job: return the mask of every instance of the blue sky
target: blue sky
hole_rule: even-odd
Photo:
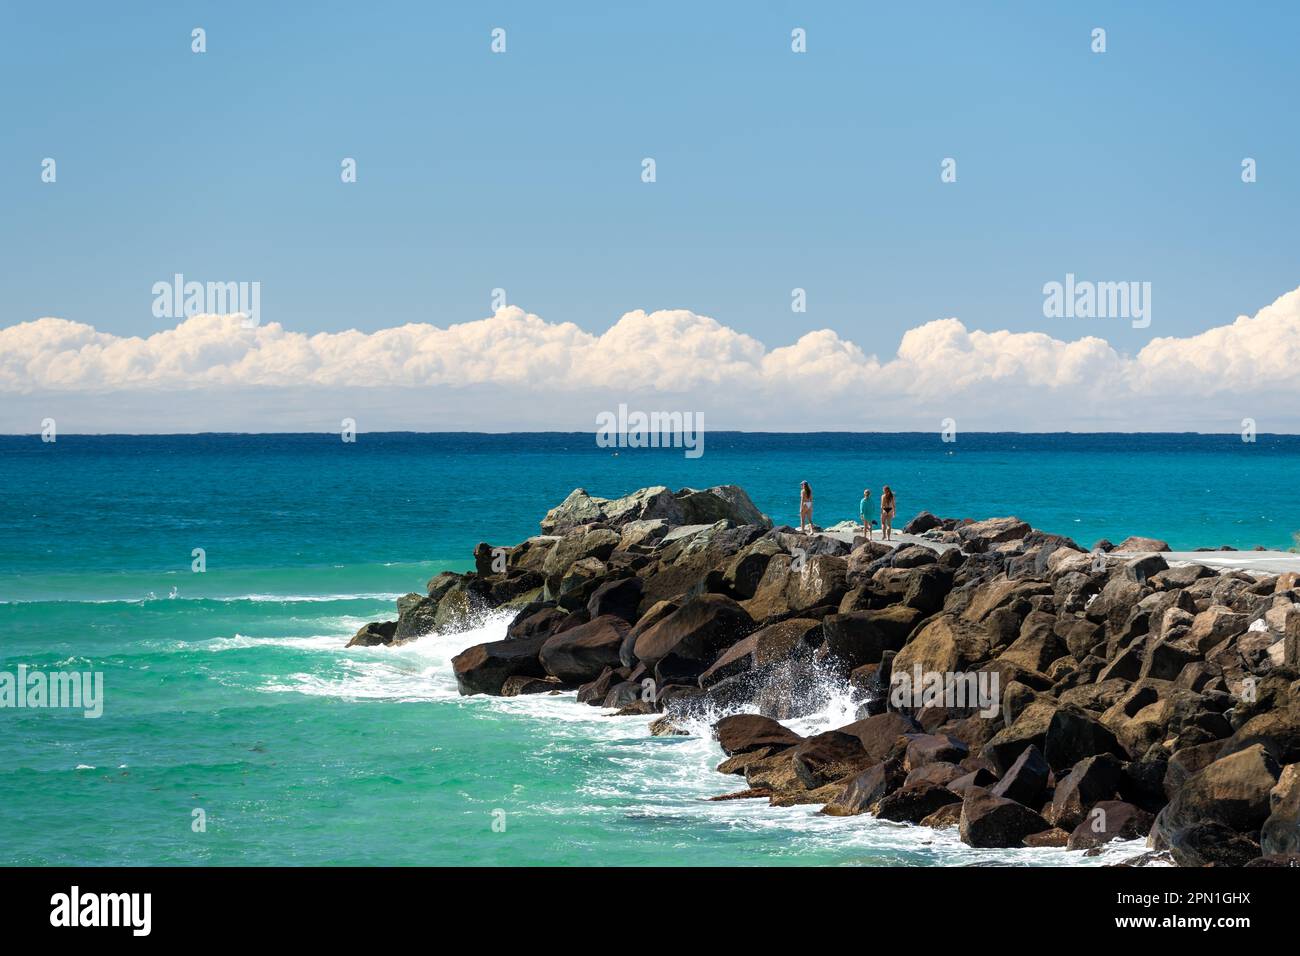
[[[179,272],[192,280],[261,282],[262,320],[301,333],[379,330],[418,321],[443,326],[488,317],[494,287],[525,311],[599,335],[630,310],[690,309],[775,348],[823,328],[887,360],[906,331],[951,315],[972,330],[1041,331],[1066,342],[1097,334],[1128,356],[1158,336],[1191,336],[1258,310],[1299,285],[1300,144],[1295,67],[1298,8],[1288,4],[1125,3],[729,4],[297,3],[7,3],[0,14],[1,327],[54,315],[118,336],[150,336],[176,324],[152,315],[152,285]],[[1151,282],[1153,323],[1143,330],[1121,321],[1044,318],[1042,285],[1070,273],[1089,280]],[[359,182],[340,183],[342,158],[356,158]],[[806,28],[808,53],[790,52],[791,28]],[[40,182],[42,158],[57,159],[58,183]],[[508,31],[505,55],[490,53],[492,27]],[[940,161],[957,159],[957,183],[940,182]],[[191,53],[190,30],[206,29],[208,52]],[[1242,158],[1258,161],[1258,182],[1241,183]],[[1107,30],[1107,52],[1090,52],[1092,28]],[[808,311],[791,312],[792,288],[807,289]],[[656,159],[657,183],[640,181],[642,158]]]
[[[1069,338],[1083,331],[1043,319],[1041,284],[1065,274],[1152,281],[1155,322],[1150,330],[1106,329],[1115,345],[1137,349],[1150,335],[1187,334],[1251,312],[1297,284],[1300,145],[1294,56],[1299,15],[1282,4],[710,4],[665,2],[613,10],[609,4],[7,4],[3,17],[3,195],[4,324],[54,314],[120,334],[146,334],[168,324],[151,316],[151,284],[178,271],[197,278],[260,280],[266,317],[302,331],[370,329],[412,321],[455,322],[486,316],[492,287],[529,311],[599,332],[629,309],[690,308],[773,343],[828,325],[867,348],[893,348],[904,329],[951,314],[976,328],[1042,329]],[[358,184],[339,183],[341,157],[358,159]],[[807,28],[809,53],[790,53],[791,27]],[[1241,157],[1258,159],[1259,182],[1240,183]],[[39,161],[57,158],[58,185],[41,184]],[[507,29],[507,54],[489,53],[491,27]],[[790,288],[808,289],[808,313],[790,312]],[[207,29],[209,52],[190,53],[189,30]],[[958,182],[940,184],[938,163],[956,157]],[[1108,52],[1089,52],[1092,27],[1107,28]],[[657,159],[658,182],[639,181],[642,157]]]

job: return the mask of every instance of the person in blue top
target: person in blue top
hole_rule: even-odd
[[[869,516],[869,512],[871,489],[864,489],[862,498],[860,504],[859,515],[860,521],[863,525],[869,539],[870,538],[873,521]]]

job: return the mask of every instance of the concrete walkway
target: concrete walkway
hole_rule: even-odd
[[[1218,570],[1240,570],[1278,575],[1291,570],[1300,573],[1300,554],[1281,551],[1173,551],[1161,553],[1169,564],[1199,564]],[[896,547],[911,544],[920,544],[941,553],[956,545],[940,543],[920,536],[894,532],[889,542],[883,542],[877,528],[873,533],[872,540]],[[818,533],[851,544],[855,537],[864,533],[860,528],[855,531],[833,528]],[[1140,552],[1125,552],[1111,551],[1107,557],[1131,557]]]

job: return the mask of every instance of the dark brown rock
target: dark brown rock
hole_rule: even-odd
[[[980,787],[967,788],[963,801],[960,825],[961,840],[970,846],[988,848],[1021,846],[1027,836],[1050,829],[1050,824],[1034,811],[1012,800],[996,796]]]

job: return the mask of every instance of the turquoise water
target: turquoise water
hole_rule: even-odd
[[[905,517],[922,508],[949,515],[1014,514],[1087,545],[1097,538],[1152,533],[1175,545],[1290,546],[1300,523],[1293,492],[1300,474],[1300,438],[1267,436],[1248,446],[1234,436],[964,436],[953,446],[928,435],[713,435],[699,460],[672,450],[601,450],[588,435],[361,435],[353,445],[332,436],[253,436],[0,438],[0,669],[93,670],[105,674],[105,716],[87,720],[74,711],[0,709],[0,864],[696,864],[1106,862],[1060,851],[974,851],[951,835],[859,818],[820,818],[809,808],[770,809],[761,801],[710,803],[705,799],[744,784],[711,771],[722,755],[701,724],[692,737],[650,738],[643,718],[614,718],[563,695],[506,700],[458,697],[448,662],[464,646],[500,636],[505,619],[487,621],[475,632],[424,639],[397,650],[343,648],[364,621],[393,617],[392,601],[445,568],[465,568],[475,542],[512,543],[535,531],[537,518],[575,486],[609,496],[649,484],[739,483],[777,521],[796,522],[798,480],[812,482],[822,524],[852,516],[863,485],[893,484]],[[800,726],[808,731],[851,720],[844,695],[833,693],[826,708]],[[205,550],[206,572],[190,570],[195,548]],[[206,833],[191,827],[198,809],[206,814]]]

